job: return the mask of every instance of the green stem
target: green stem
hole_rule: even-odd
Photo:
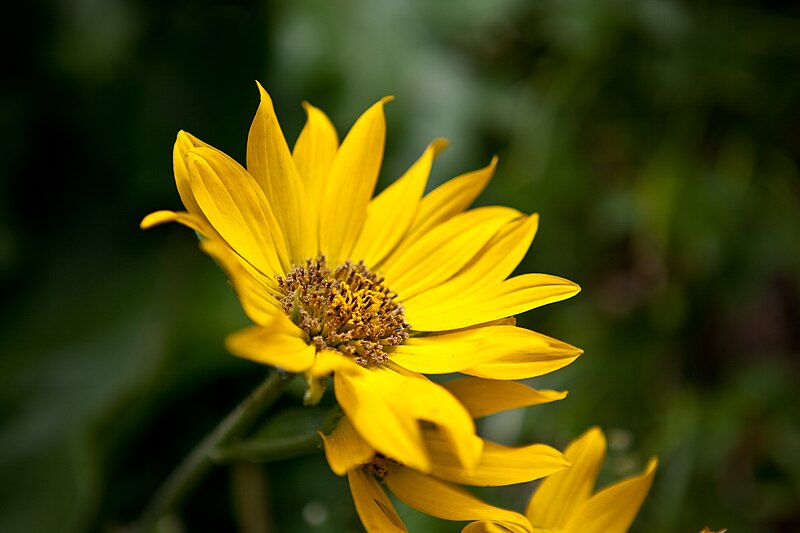
[[[293,376],[271,373],[263,383],[254,391],[233,411],[226,416],[184,459],[161,486],[155,494],[133,529],[137,533],[151,533],[161,518],[180,504],[184,498],[208,472],[214,463],[212,458],[217,448],[229,440],[239,437],[250,429],[259,416],[281,395]]]
[[[318,453],[321,449],[322,440],[317,433],[300,435],[275,439],[243,442],[217,448],[211,458],[216,462],[243,461],[259,463],[273,462]]]

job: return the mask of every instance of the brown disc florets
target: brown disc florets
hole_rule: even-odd
[[[399,344],[408,337],[409,326],[404,320],[402,307],[395,301],[396,295],[385,286],[383,278],[371,272],[362,262],[354,263],[348,260],[331,271],[327,266],[325,257],[321,255],[314,259],[310,259],[301,265],[295,265],[285,277],[277,277],[280,293],[279,300],[283,310],[308,336],[308,342],[314,344],[319,352],[324,349],[335,349],[346,355],[354,357],[359,364],[366,366],[372,363],[383,363],[389,358],[385,348]]]

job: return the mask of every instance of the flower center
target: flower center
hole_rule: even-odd
[[[307,335],[308,342],[314,344],[317,350],[334,349],[344,354],[355,358],[363,367],[373,363],[382,364],[389,358],[385,348],[399,344],[408,337],[409,326],[404,319],[402,307],[395,301],[396,295],[385,286],[383,278],[371,272],[361,261],[355,264],[348,260],[331,271],[327,266],[325,257],[321,254],[315,259],[308,259],[303,265],[295,265],[285,277],[277,276],[280,293],[279,301],[283,310]]]

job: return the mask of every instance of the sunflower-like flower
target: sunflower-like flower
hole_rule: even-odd
[[[643,473],[612,484],[595,493],[594,487],[606,453],[606,440],[602,431],[595,426],[569,444],[564,453],[571,465],[569,469],[555,474],[543,480],[532,496],[527,507],[526,514],[536,533],[625,533],[629,529],[650,489],[658,463],[656,458],[650,459]],[[485,531],[497,531],[490,522]]]
[[[521,514],[489,505],[457,485],[500,486],[528,482],[562,471],[570,465],[564,455],[554,448],[540,444],[512,448],[485,441],[477,465],[469,470],[461,466],[448,444],[433,427],[423,427],[423,438],[429,452],[432,467],[430,473],[422,473],[376,451],[360,436],[348,419],[344,416],[330,435],[322,435],[327,460],[332,470],[339,475],[347,475],[356,510],[368,533],[407,532],[384,488],[385,487],[406,504],[424,513],[447,520],[474,522],[466,526],[465,531],[493,528],[498,531],[529,533],[532,528],[527,518]],[[518,383],[510,383],[508,388],[491,406],[467,396],[462,397],[471,415],[477,418],[517,406],[522,397],[529,406],[562,398],[564,394],[553,391],[538,391]],[[468,390],[467,383],[474,378],[461,378],[445,385],[458,397]]]
[[[484,207],[466,210],[490,180],[496,164],[456,177],[423,197],[432,161],[446,143],[435,140],[405,174],[372,199],[383,154],[385,138],[384,97],[359,118],[341,144],[329,119],[318,109],[306,104],[307,122],[290,152],[266,91],[259,85],[262,100],[249,132],[246,169],[225,154],[185,132],[179,132],[172,157],[176,182],[186,212],[157,211],[141,221],[144,228],[175,220],[202,234],[201,247],[223,267],[254,326],[228,337],[227,346],[233,354],[307,376],[307,403],[319,401],[325,377],[333,372],[336,399],[352,424],[373,449],[424,473],[432,470],[419,421],[436,424],[464,466],[473,468],[480,460],[483,444],[465,407],[446,389],[424,378],[423,374],[463,373],[484,379],[470,385],[480,394],[481,381],[522,379],[543,374],[571,363],[582,351],[564,343],[514,325],[512,315],[573,296],[580,288],[570,281],[546,274],[525,274],[508,278],[526,253],[537,230],[538,217],[504,207]]]

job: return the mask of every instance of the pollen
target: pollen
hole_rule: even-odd
[[[354,263],[348,260],[331,271],[324,256],[320,255],[314,259],[308,259],[303,265],[295,265],[285,277],[278,276],[279,301],[283,310],[307,335],[307,341],[319,350],[332,349],[354,358],[362,366],[385,363],[388,358],[387,348],[400,344],[408,337],[410,327],[404,320],[403,309],[395,300],[397,295],[384,285],[384,279],[370,271],[362,262]]]

